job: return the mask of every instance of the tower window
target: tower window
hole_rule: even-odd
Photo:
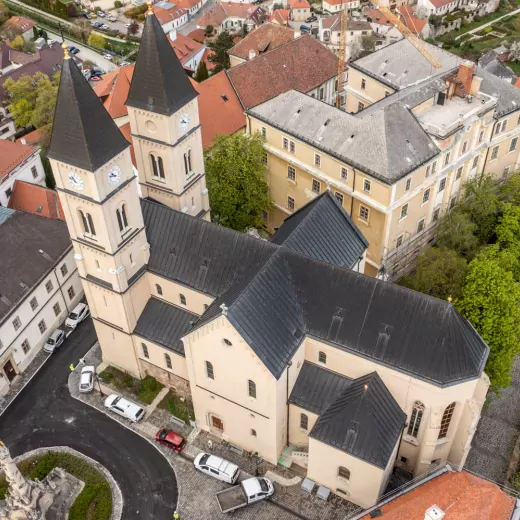
[[[442,420],[441,421],[441,425],[439,433],[438,438],[439,439],[445,438],[447,435],[453,414],[455,407],[456,403],[454,402],[448,405],[443,414]]]
[[[125,232],[128,228],[128,223],[126,211],[126,204],[122,204],[120,208],[116,210],[116,212],[118,223],[119,229],[121,233]]]
[[[161,286],[158,284],[156,284],[156,291],[158,295],[163,295],[163,291]]]
[[[83,211],[79,210],[79,214],[81,219],[84,232],[86,234],[94,236],[96,235],[95,228],[93,222],[92,216],[88,213],[84,213]]]
[[[184,159],[185,173],[187,177],[191,175],[192,173],[191,154],[191,150],[188,150],[188,151],[184,153]]]
[[[207,361],[205,362],[206,366],[206,369],[207,377],[213,379],[214,379],[214,375],[213,366],[211,362]]]
[[[150,154],[150,158],[152,166],[152,174],[155,178],[163,180],[165,179],[163,161],[161,157]]]
[[[147,345],[143,343],[141,343],[142,349],[143,354],[144,358],[148,359],[149,358],[149,354]]]
[[[168,369],[172,369],[172,364],[170,355],[166,354],[165,355],[165,362],[166,366]]]
[[[256,398],[256,384],[254,381],[250,380],[248,382],[248,392],[250,397]]]
[[[425,407],[420,401],[416,401],[414,404],[410,420],[408,427],[407,434],[412,436],[416,438],[418,434],[419,429],[422,419]]]

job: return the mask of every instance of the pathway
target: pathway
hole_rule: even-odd
[[[516,9],[518,10],[513,11],[495,19],[489,22],[464,33],[456,37],[455,40],[457,40],[467,34],[472,34],[481,30],[489,26],[506,17],[515,15],[516,14],[520,13],[520,9]]]

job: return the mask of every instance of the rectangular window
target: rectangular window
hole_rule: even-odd
[[[361,89],[364,90],[366,89],[366,81],[367,80],[363,79],[361,81]]]
[[[435,174],[437,166],[437,162],[435,161],[436,162],[432,163],[432,167],[431,171],[432,175]]]
[[[342,167],[341,170],[341,179],[345,181],[347,180],[348,176],[348,172],[347,168]]]
[[[304,430],[307,430],[308,428],[308,416],[305,414],[300,414],[300,428]]]
[[[321,156],[319,154],[315,154],[314,157],[314,165],[317,167],[321,167]]]
[[[41,320],[38,324],[38,327],[41,334],[42,334],[47,330],[47,326],[46,325],[45,320]]]
[[[404,204],[406,205],[402,206],[400,214],[400,219],[402,219],[406,217],[408,213],[408,204]]]
[[[148,348],[146,344],[142,343],[141,345],[144,358],[149,359],[149,353]]]
[[[465,141],[462,146],[461,154],[464,154],[467,150],[468,141]]]
[[[495,160],[498,156],[499,150],[499,146],[495,146],[492,151],[491,158],[490,160]]]
[[[38,302],[36,298],[37,297],[35,297],[31,299],[30,302],[31,309],[34,311],[38,306]]]
[[[424,204],[428,202],[430,197],[430,188],[429,188],[423,192],[422,204]]]
[[[266,133],[266,128],[264,127],[261,128],[261,133],[264,138],[266,138],[267,132]]]
[[[510,172],[511,166],[506,166],[503,171],[503,177],[506,177]]]
[[[53,285],[51,280],[50,280],[46,282],[45,286],[48,293],[50,293],[53,289]]]
[[[26,339],[22,342],[21,346],[24,353],[25,355],[30,349],[30,345],[27,339]]]
[[[365,107],[365,105],[363,103],[359,102],[358,103],[358,112],[363,110]]]
[[[509,152],[511,152],[515,150],[517,146],[518,138],[519,137],[516,137],[512,139],[510,145]]]
[[[324,97],[324,89],[322,86],[319,90],[319,99],[323,101]]]
[[[478,162],[479,158],[477,155],[476,157],[474,157],[472,164],[472,169],[476,168],[478,166]]]
[[[365,179],[363,185],[363,191],[367,193],[370,193],[371,189],[371,183],[370,181]]]
[[[396,242],[396,248],[398,248],[402,245],[403,239],[403,235],[399,235],[401,236],[397,237]]]
[[[425,219],[423,218],[418,222],[417,231],[418,233],[422,232],[424,230],[425,224]]]
[[[506,130],[507,124],[508,121],[506,120],[507,121],[503,121],[502,125],[501,132],[504,132]]]
[[[454,208],[456,204],[457,197],[455,196],[453,196],[450,200],[449,208],[450,210]]]
[[[267,152],[263,152],[263,158],[262,160],[264,165],[267,165],[268,163],[268,156]]]
[[[367,222],[368,222],[369,218],[369,208],[365,207],[366,206],[361,205],[359,209],[359,218],[364,221]]]
[[[284,137],[283,140],[283,148],[284,150],[288,150],[289,144],[289,143],[288,139]]]
[[[191,150],[188,150],[188,151],[184,153],[184,158],[185,174],[187,177],[191,175],[192,171],[191,156]]]
[[[32,176],[35,180],[36,179],[38,175],[37,169],[34,165],[32,168],[31,166],[31,170]]]
[[[428,165],[426,169],[425,178],[429,177],[431,170],[431,165]]]
[[[407,179],[405,186],[405,191],[408,191],[410,189],[411,185],[411,178]]]
[[[12,321],[13,326],[15,331],[19,330],[19,329],[21,326],[21,322],[18,316]]]
[[[446,184],[446,178],[442,178],[439,184],[438,192],[442,192],[445,188]]]
[[[291,180],[295,181],[295,168],[291,166],[288,166],[288,178]]]
[[[437,221],[439,217],[440,208],[438,208],[434,210],[432,217],[432,221]]]
[[[451,152],[447,152],[446,156],[445,157],[444,166],[448,165],[450,160]]]
[[[59,302],[57,302],[53,307],[54,312],[56,317],[61,313],[61,308]]]
[[[248,380],[248,392],[249,396],[255,398],[257,397],[256,392],[256,385],[252,380]]]
[[[67,275],[68,271],[67,265],[65,264],[63,264],[60,269],[62,276],[65,277]]]
[[[294,210],[295,208],[295,202],[293,198],[289,196],[288,195],[287,202],[287,206],[289,210]]]
[[[335,192],[335,197],[342,206],[343,204],[344,198],[343,194],[339,192]]]
[[[295,143],[292,141],[290,141],[290,152],[294,154],[295,152]]]
[[[312,181],[312,191],[316,193],[320,193],[321,189],[321,183],[318,181],[314,179]]]
[[[456,177],[455,180],[459,180],[460,179],[462,175],[463,167],[459,167],[456,173]]]
[[[479,134],[478,143],[482,143],[484,138],[484,132],[485,134],[484,130],[481,130]]]
[[[70,286],[68,290],[67,291],[70,301],[71,300],[75,297],[75,291],[73,287],[74,286]]]

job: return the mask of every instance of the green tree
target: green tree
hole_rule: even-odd
[[[208,44],[208,48],[213,51],[208,58],[210,62],[215,64],[214,73],[220,72],[221,70],[230,68],[230,59],[227,51],[234,46],[233,38],[226,30],[220,33],[216,39]]]
[[[206,158],[207,185],[209,192],[213,220],[221,224],[236,230],[243,231],[250,227],[259,227],[263,224],[262,211],[269,211],[271,204],[267,184],[264,178],[266,167],[263,161],[264,154],[263,139],[261,135],[257,133],[251,136],[243,134],[225,135],[217,137]]]
[[[500,200],[504,203],[510,203],[514,205],[520,205],[520,172],[516,172],[507,177],[507,178],[504,182],[499,185],[499,196]]]
[[[450,297],[457,298],[461,296],[468,268],[467,261],[452,250],[434,247],[425,249],[419,256],[415,273],[402,279],[399,284],[423,293],[443,299]]]
[[[17,50],[22,51],[25,45],[25,41],[23,37],[21,35],[17,35],[11,42],[11,46],[12,48]]]
[[[476,253],[480,244],[479,240],[476,236],[477,226],[471,219],[469,214],[465,212],[459,205],[456,208],[442,216],[439,221],[438,232],[438,243],[439,247],[453,250],[457,253],[472,258]]]
[[[95,33],[91,33],[89,37],[88,38],[88,44],[92,47],[99,49],[104,49],[105,47],[105,40],[103,36],[99,34]]]
[[[374,52],[375,50],[375,38],[370,35],[366,35],[361,37],[361,46],[364,52]]]
[[[207,36],[211,36],[213,33],[214,29],[213,25],[209,24],[211,25],[207,25],[205,29],[205,35]]]
[[[203,81],[209,77],[209,75],[206,64],[204,60],[202,60],[199,65],[196,72],[194,77],[195,81],[199,82],[199,83]]]
[[[4,3],[5,2],[0,1],[0,25],[1,25],[8,20],[9,16],[10,15],[8,6]]]
[[[118,9],[123,7],[123,2],[120,1],[122,0],[115,0],[114,3],[114,7]]]
[[[40,155],[45,174],[45,178],[46,186],[50,189],[55,189],[56,184],[52,169],[50,162],[46,155],[46,151],[42,148],[40,151]]]

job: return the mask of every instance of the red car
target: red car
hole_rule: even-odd
[[[177,452],[181,452],[184,448],[186,444],[185,440],[182,436],[171,430],[162,429],[157,432],[156,437],[156,441],[165,446],[176,451]]]

